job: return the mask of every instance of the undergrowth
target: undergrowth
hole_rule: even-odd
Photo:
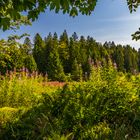
[[[0,139],[5,140],[22,140],[20,139],[31,140],[76,140],[80,139],[89,140],[115,140],[136,139],[140,139],[140,75],[134,75],[119,73],[115,69],[111,68],[93,68],[92,73],[88,82],[73,82],[65,84],[63,88],[57,88],[42,84],[44,82],[39,78],[30,78],[24,77],[21,79],[14,77],[11,79],[5,78],[0,81]]]

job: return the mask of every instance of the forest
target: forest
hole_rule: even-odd
[[[137,50],[129,45],[117,45],[113,42],[105,42],[104,44],[97,42],[94,38],[89,36],[86,38],[83,36],[78,37],[77,33],[75,31],[70,38],[65,29],[59,38],[56,32],[52,35],[50,32],[44,39],[37,33],[34,37],[33,42],[26,36],[23,44],[15,42],[21,37],[17,36],[9,36],[8,41],[2,40],[0,42],[0,71],[2,75],[10,73],[10,71],[15,71],[20,72],[24,69],[30,74],[36,71],[44,76],[48,76],[47,77],[49,81],[59,81],[63,82],[70,81],[85,81],[89,79],[91,71],[93,66],[98,67],[108,67],[110,61],[115,68],[120,72],[136,74],[140,73],[140,49]]]

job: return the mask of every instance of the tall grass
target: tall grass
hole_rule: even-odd
[[[109,140],[140,139],[140,75],[135,75],[125,74],[117,72],[114,68],[110,67],[111,68],[93,68],[92,73],[88,82],[75,82],[67,84],[62,88],[57,88],[48,86],[44,86],[42,78],[32,78],[24,77],[21,79],[14,77],[11,79],[4,78],[1,82],[0,93],[0,107],[1,105],[0,114],[0,121],[3,123],[0,123],[0,139],[8,139],[12,140],[17,139],[31,139],[66,140],[64,139],[73,140],[81,139],[90,140],[90,139],[97,140]],[[9,119],[12,118],[12,121]]]
[[[36,104],[38,104],[41,100],[43,92],[48,94],[55,91],[56,88],[54,88],[52,89],[51,87],[47,86],[46,81],[43,76],[37,74],[36,76],[30,76],[30,77],[25,74],[27,73],[19,73],[11,72],[10,75],[4,76],[6,77],[1,76],[0,79],[0,107],[11,107],[15,108],[22,107],[31,107]]]

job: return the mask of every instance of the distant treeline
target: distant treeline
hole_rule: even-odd
[[[138,73],[140,70],[140,48],[138,51],[134,48],[128,45],[124,46],[120,45],[117,45],[113,42],[106,42],[103,44],[97,42],[91,37],[84,38],[84,36],[78,37],[75,31],[72,36],[69,38],[66,29],[59,38],[55,32],[53,35],[50,32],[49,35],[43,39],[38,32],[35,36],[33,45],[30,40],[27,36],[23,44],[17,43],[14,38],[9,38],[7,41],[3,40],[0,41],[0,70],[1,74],[6,74],[7,70],[12,71],[15,69],[20,72],[23,67],[28,69],[30,73],[37,70],[37,71],[45,75],[48,74],[48,79],[58,81],[64,81],[73,80],[78,81],[86,79],[89,77],[93,66],[98,67],[102,66],[106,67],[110,65],[109,63],[111,59],[112,64],[118,71],[134,73]]]

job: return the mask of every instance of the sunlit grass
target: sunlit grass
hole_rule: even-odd
[[[89,81],[87,82],[72,82],[66,83],[61,85],[56,82],[52,84],[45,81],[43,76],[31,77],[25,76],[18,78],[20,77],[12,75],[12,78],[4,77],[0,82],[0,131],[2,132],[0,135],[0,139],[6,138],[7,139],[46,139],[53,140],[57,138],[58,140],[75,139],[93,139],[97,140],[106,139],[113,139],[118,140],[135,138],[139,139],[140,137],[139,129],[140,129],[140,83],[140,75],[130,75],[118,72],[111,67],[107,69],[101,68],[94,68]]]

